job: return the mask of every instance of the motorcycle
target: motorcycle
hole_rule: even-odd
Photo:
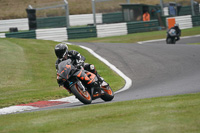
[[[176,42],[176,38],[177,34],[175,29],[171,29],[167,32],[167,36],[166,43],[169,44],[175,44]]]
[[[100,83],[96,75],[84,69],[82,65],[83,63],[78,64],[80,65],[75,66],[71,59],[66,59],[68,60],[63,61],[58,65],[57,80],[59,86],[62,86],[68,90],[70,94],[71,93],[74,94],[76,98],[80,101],[85,104],[89,104],[94,100],[98,98],[100,98],[105,101],[111,101],[114,97],[114,93],[109,84],[103,85]]]

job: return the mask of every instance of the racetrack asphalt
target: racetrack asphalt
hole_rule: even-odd
[[[114,43],[70,43],[77,45],[81,45],[92,49],[96,53],[103,57],[120,70],[132,80],[132,86],[127,90],[116,94],[112,102],[124,101],[129,100],[148,98],[164,96],[192,93],[200,92],[200,45],[188,45],[188,43],[200,43],[200,37],[192,37],[190,38],[182,39],[174,45],[168,45],[163,41],[159,41],[147,43],[140,44]],[[61,108],[69,108],[73,107],[82,106],[83,104],[79,102],[74,103],[64,104],[40,109],[38,110],[43,110]],[[101,99],[93,100],[93,104],[104,103]]]
[[[90,48],[95,52],[104,58],[120,70],[127,76],[132,80],[132,86],[127,90],[116,94],[114,99],[111,102],[125,101],[130,100],[148,98],[164,96],[192,93],[200,92],[200,45],[188,45],[188,43],[200,43],[200,37],[192,37],[190,38],[182,39],[174,45],[167,44],[163,41],[150,42],[141,44],[132,43],[126,44],[128,43],[76,43],[70,42],[76,45],[81,45]],[[56,106],[38,109],[39,110],[43,110],[63,108],[68,108],[80,106],[84,106],[80,101],[75,103],[71,103],[59,105]],[[102,103],[106,103],[100,99],[92,101],[93,104]],[[38,110],[32,110],[33,112]],[[24,112],[30,112],[29,110]]]

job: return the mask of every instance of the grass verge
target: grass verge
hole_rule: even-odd
[[[61,133],[65,132],[76,133],[84,132],[91,133],[103,133],[101,132],[110,133],[148,133],[184,133],[199,133],[200,129],[200,98],[200,93],[195,94],[191,94],[172,96],[153,98],[122,102],[102,104],[84,106],[75,108],[67,109],[50,110],[46,111],[35,112],[19,114],[13,114],[0,116],[0,121],[4,121],[0,123],[0,132],[7,133],[12,132],[19,133],[23,132],[30,133],[42,132],[55,133]]]
[[[200,45],[200,43],[191,43],[193,44],[189,44],[192,45]]]
[[[142,41],[152,40],[166,38],[166,31],[154,31],[150,32],[147,32],[131,34],[120,36],[108,37],[100,38],[96,38],[80,39],[74,39],[68,41],[72,42],[91,42],[96,43],[94,42],[109,43],[134,43]],[[182,36],[188,36],[200,34],[200,26],[196,27],[190,29],[186,29],[182,30]]]
[[[200,98],[200,93],[190,94],[137,100],[113,103],[90,105],[76,108],[52,110],[19,114],[1,115],[0,118],[0,132],[7,133],[12,132],[19,133],[24,132],[28,133],[43,132],[55,133],[70,132],[76,133],[83,132],[91,133],[95,132],[99,133],[103,132],[116,133],[126,132],[151,133],[159,133],[163,132],[168,133],[178,133],[187,132],[198,133],[200,130]],[[1,63],[0,68],[2,70],[0,74],[1,79],[0,83],[0,96],[1,94],[0,106],[9,100],[11,104],[19,99],[28,102],[32,99],[32,101],[44,98],[48,99],[49,98],[66,96],[66,91],[57,87],[57,83],[55,81],[55,73],[54,64],[56,59],[53,50],[56,42],[35,40],[17,39],[0,39],[0,59]],[[95,64],[102,77],[106,72],[101,65],[96,65],[97,61],[85,51],[80,51],[85,56],[89,56],[86,61]],[[184,30],[183,35],[192,35],[199,34],[198,27],[192,29]],[[152,35],[147,35],[147,33],[138,33],[137,35],[141,37],[141,39]],[[70,46],[71,49],[81,50],[78,46]],[[110,39],[104,40],[101,42],[116,42]],[[117,79],[110,81],[114,84],[118,84],[111,81],[117,81]],[[45,83],[49,83],[49,88],[47,87]],[[123,42],[126,42],[122,35]],[[127,39],[131,39],[131,34]],[[159,35],[159,32],[154,34]],[[15,69],[16,66],[19,69]],[[112,72],[109,69],[108,72]],[[93,39],[89,40],[94,41]]]
[[[33,102],[44,100],[58,99],[64,97],[69,96],[69,93],[61,87],[59,88],[56,80],[56,76],[55,65],[56,57],[54,53],[54,48],[57,43],[52,41],[35,40],[27,39],[0,39],[0,84],[0,108],[8,106]],[[118,90],[124,85],[125,81],[118,75],[103,63],[98,60],[85,50],[84,50],[77,46],[69,46],[69,49],[74,49],[78,51],[86,57],[86,61],[95,65],[99,74],[103,76],[105,80],[109,82],[114,91]]]

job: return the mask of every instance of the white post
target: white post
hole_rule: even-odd
[[[69,16],[69,10],[68,1],[66,0],[64,0],[65,4],[66,16],[66,27],[69,28],[70,27]]]
[[[163,0],[160,0],[161,12],[161,16],[164,16],[163,5]]]
[[[33,9],[33,8],[30,4],[28,7],[29,9]]]
[[[96,26],[96,11],[95,4],[95,0],[92,0],[92,6],[93,14],[94,26]]]
[[[130,4],[130,0],[127,0],[127,4]]]
[[[195,15],[194,10],[194,0],[191,0],[191,4],[192,16],[194,16]]]

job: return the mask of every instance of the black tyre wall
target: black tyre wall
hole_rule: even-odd
[[[28,19],[29,23],[29,30],[33,30],[37,29],[36,15],[36,10],[34,9],[26,9]]]

